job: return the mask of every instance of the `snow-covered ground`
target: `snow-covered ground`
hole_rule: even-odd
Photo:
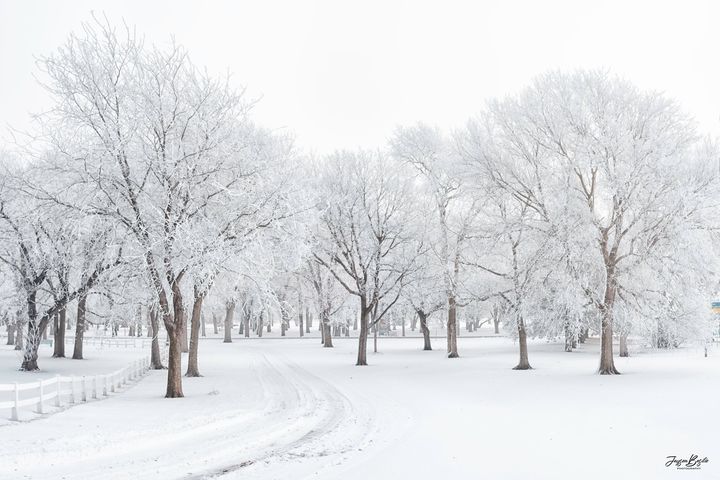
[[[514,344],[506,338],[460,338],[461,359],[445,359],[442,340],[434,340],[435,351],[423,352],[418,338],[380,338],[380,354],[369,354],[369,367],[354,367],[356,339],[336,338],[334,349],[323,349],[315,339],[275,338],[224,344],[217,339],[204,339],[200,345],[201,378],[184,379],[185,399],[163,399],[165,372],[153,372],[121,394],[30,421],[0,426],[0,478],[64,479],[164,479],[183,478],[270,479],[306,478],[355,480],[411,478],[496,479],[607,479],[720,478],[720,417],[717,412],[720,371],[720,349],[711,349],[708,359],[696,347],[666,352],[637,352],[632,357],[615,361],[624,375],[609,377],[592,374],[597,366],[597,345],[591,343],[567,354],[559,344],[531,343],[530,355],[533,371],[511,371],[517,359]],[[665,466],[669,455],[686,458],[693,453],[709,459],[700,471],[688,472]],[[39,374],[15,373],[17,361],[3,349],[0,355],[0,380]],[[42,357],[41,369],[74,364],[71,360],[52,360]],[[120,361],[119,355],[138,356],[133,349],[125,353],[102,352],[108,362]],[[76,362],[78,371],[104,361],[93,357],[86,362]]]

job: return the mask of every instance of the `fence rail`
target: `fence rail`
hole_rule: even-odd
[[[45,406],[50,400],[54,400],[54,406],[59,407],[64,403],[75,404],[79,402],[85,402],[89,399],[96,399],[101,396],[108,396],[122,386],[141,377],[149,370],[150,362],[149,357],[145,357],[109,374],[84,376],[64,376],[58,375],[52,378],[26,383],[0,384],[0,392],[10,392],[10,400],[0,401],[0,410],[10,410],[10,420],[19,420],[19,410],[23,407],[34,407],[36,412],[41,414],[45,413]]]

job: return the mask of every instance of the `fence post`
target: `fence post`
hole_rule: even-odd
[[[60,375],[56,375],[56,395],[55,404],[56,408],[61,406],[61,402],[60,398],[61,394],[61,388]]]
[[[11,415],[11,419],[17,422],[19,418],[18,414],[19,404],[19,386],[17,382],[15,382],[14,385],[14,405],[12,409]]]
[[[103,396],[108,396],[108,391],[109,375],[105,375],[104,377],[103,375]]]
[[[74,404],[75,402],[76,404],[75,391],[75,377],[71,375],[70,380],[70,403]]]
[[[98,387],[97,389],[98,383],[98,377],[96,374],[93,378],[92,398],[93,399],[97,399],[97,395]]]
[[[110,388],[111,392],[115,393],[115,383],[114,374],[110,374]]]
[[[39,396],[37,405],[37,409],[38,413],[42,414],[44,413],[43,402],[43,382],[41,379],[39,382]]]
[[[86,383],[86,376],[82,376],[81,381],[81,399],[82,403],[87,401],[87,397],[86,390],[87,392]]]

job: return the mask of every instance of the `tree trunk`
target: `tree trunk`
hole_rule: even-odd
[[[27,294],[27,312],[28,316],[27,327],[27,338],[24,347],[23,361],[20,370],[25,371],[34,371],[39,369],[37,362],[38,356],[38,351],[41,333],[37,320],[36,292]],[[21,339],[22,344],[22,335],[20,335]]]
[[[182,353],[189,353],[188,327],[188,319],[187,312],[183,306],[182,313],[181,339]]]
[[[232,343],[232,334],[233,320],[235,308],[235,301],[231,301],[226,303],[226,313],[224,323],[224,343]]]
[[[414,314],[411,320],[411,331],[413,332],[416,330],[417,326],[418,316]]]
[[[201,375],[199,371],[198,360],[199,338],[201,318],[204,295],[196,291],[194,297],[193,307],[191,317],[191,333],[189,354],[188,361],[188,365],[186,373],[186,377],[200,377]]]
[[[326,348],[332,348],[333,346],[331,329],[331,325],[327,319],[324,319],[323,322],[324,328],[324,332],[323,336],[324,340],[323,346]]]
[[[403,315],[401,326],[401,333],[402,337],[405,337],[405,318]]]
[[[201,316],[200,322],[201,328],[201,335],[202,337],[206,337],[206,330],[205,317],[202,313]]]
[[[620,372],[615,368],[613,354],[613,309],[615,294],[615,286],[613,282],[614,274],[614,269],[607,268],[607,272],[606,289],[603,307],[601,327],[601,358],[598,373],[605,375],[612,374],[619,374]]]
[[[172,327],[168,332],[170,342],[168,364],[168,376],[167,383],[166,398],[177,398],[184,397],[182,389],[182,357],[183,337],[182,332],[186,321],[183,317],[185,313],[180,286],[177,282],[172,285],[173,299],[173,317],[172,322],[165,320],[165,324],[171,323]]]
[[[304,336],[304,323],[303,308],[301,303],[299,309],[298,313],[299,331],[299,336],[302,337]]]
[[[159,341],[159,323],[157,307],[152,306],[148,311],[148,314],[150,318],[150,325],[152,337],[151,344],[151,369],[158,370],[164,369],[160,352]]]
[[[528,356],[527,337],[526,328],[525,330],[524,320],[520,318],[517,325],[518,331],[518,336],[520,355],[520,359],[519,364],[512,369],[516,370],[527,370],[532,369],[529,363]]]
[[[66,309],[64,308],[60,310],[55,318],[57,323],[57,326],[54,337],[54,349],[53,358],[65,358],[65,341],[66,319]]]
[[[72,359],[83,359],[83,343],[86,324],[86,305],[87,295],[80,295],[78,298],[77,312],[74,347],[73,355]]]
[[[247,338],[251,337],[250,336],[250,321],[251,313],[249,312],[244,316],[243,320],[244,324],[244,336]]]
[[[214,334],[218,334],[219,333],[218,326],[217,316],[213,311],[212,318],[213,324],[213,328]]]
[[[168,380],[166,394],[165,398],[179,398],[184,396],[182,389],[181,371],[182,365],[182,338],[181,329],[176,327],[170,336],[169,354],[168,363]]]
[[[627,344],[627,334],[621,334],[619,340],[619,356],[622,357],[629,357],[629,354]]]
[[[306,324],[306,333],[310,333],[312,326],[312,316],[310,312],[309,308],[306,308],[305,320]]]
[[[263,333],[264,312],[264,311],[265,310],[261,311],[258,320],[258,325],[257,329],[258,337],[262,337]]]
[[[573,338],[569,324],[566,323],[564,326],[565,342],[564,346],[565,352],[572,352],[573,350],[573,341],[572,336]]]
[[[378,352],[377,347],[378,329],[377,326],[377,324],[373,330],[373,353],[377,353]]]
[[[367,345],[368,323],[368,318],[371,310],[367,307],[365,298],[361,296],[360,332],[358,338],[358,354],[356,366],[367,366]]]
[[[15,345],[14,350],[18,351],[22,351],[24,347],[23,343],[24,339],[24,322],[18,319],[15,326]]]
[[[451,294],[448,297],[448,311],[447,334],[447,342],[448,358],[455,358],[459,357],[457,343],[457,309],[455,296]]]
[[[15,333],[15,325],[13,324],[8,323],[6,326],[7,336],[7,340],[6,345],[14,345],[15,343],[14,335]]]
[[[418,316],[420,323],[420,328],[423,335],[424,341],[424,346],[423,351],[431,351],[432,349],[431,345],[430,332],[427,323],[427,315],[423,312],[418,312]]]

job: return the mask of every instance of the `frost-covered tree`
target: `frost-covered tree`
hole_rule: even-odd
[[[570,74],[551,73],[538,78],[531,87],[516,96],[492,103],[480,119],[471,122],[460,137],[461,153],[469,165],[491,172],[496,183],[545,222],[543,229],[548,238],[562,245],[572,279],[583,294],[574,301],[593,306],[601,323],[601,356],[599,370],[601,374],[617,374],[613,359],[613,327],[620,304],[639,313],[645,311],[661,294],[671,296],[695,287],[696,294],[705,295],[706,278],[714,276],[713,269],[701,266],[695,257],[700,253],[691,246],[702,239],[704,232],[693,225],[704,215],[710,188],[717,172],[708,170],[707,158],[700,159],[696,148],[698,141],[692,123],[673,101],[655,92],[642,92],[632,85],[603,72],[581,71]],[[670,287],[676,280],[686,283],[689,288],[675,289]],[[676,321],[689,316],[678,317],[665,310],[666,319]],[[695,305],[676,296],[676,304]]]
[[[321,246],[313,255],[316,261],[329,270],[337,281],[352,295],[358,297],[360,305],[360,326],[357,365],[367,365],[367,335],[370,327],[379,322],[396,302],[412,268],[417,251],[410,232],[412,205],[408,178],[381,152],[338,152],[322,161],[318,175],[320,230],[317,235]]]

